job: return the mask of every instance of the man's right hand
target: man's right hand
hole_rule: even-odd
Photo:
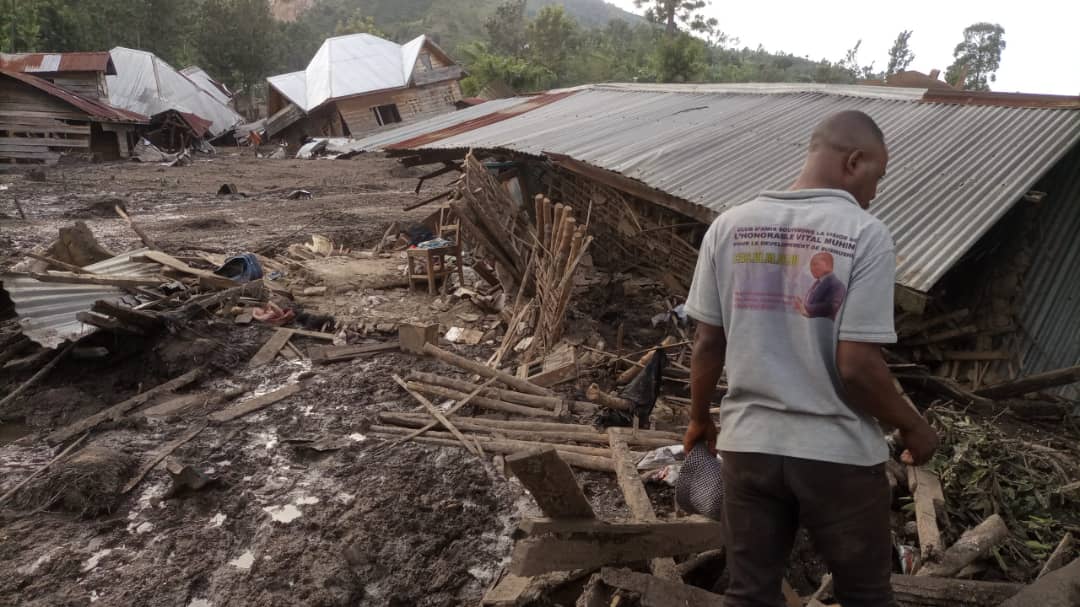
[[[920,417],[920,423],[906,430],[900,430],[900,437],[905,450],[901,455],[901,462],[910,465],[921,465],[927,462],[933,455],[939,445],[939,438],[936,432],[925,419]]]
[[[684,437],[684,453],[688,454],[698,442],[704,442],[711,453],[716,455],[716,442],[718,434],[718,430],[714,421],[711,418],[706,420],[691,420]]]

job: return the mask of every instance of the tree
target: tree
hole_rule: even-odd
[[[889,59],[885,75],[887,77],[906,70],[915,57],[909,46],[909,40],[913,32],[912,30],[903,30],[898,35],[893,45],[889,51]]]
[[[489,42],[489,47],[492,52],[517,56],[523,52],[526,41],[525,12],[526,0],[508,0],[496,7],[495,12],[484,21],[484,26]]]
[[[946,81],[950,84],[967,90],[990,91],[989,83],[996,81],[996,71],[999,67],[1002,52],[1006,45],[1002,26],[981,21],[964,29],[964,40],[955,47],[953,64],[949,66],[946,72]]]
[[[202,65],[209,73],[214,74],[235,90],[245,89],[260,82],[278,62],[275,52],[279,30],[270,12],[268,3],[264,0],[204,0],[198,38]]]
[[[566,15],[562,6],[550,5],[544,7],[526,28],[526,36],[530,58],[562,78],[567,72],[567,55],[574,50],[579,29],[577,23]]]
[[[335,27],[334,36],[340,36],[364,33],[383,38],[387,35],[379,30],[375,24],[373,17],[363,15],[360,10],[357,10],[346,19],[338,22]]]
[[[0,0],[0,46],[0,51],[7,52],[23,52],[36,50],[41,32],[40,12],[41,2],[34,0]]]
[[[639,9],[648,6],[645,15],[648,20],[655,23],[664,24],[667,37],[673,37],[678,32],[678,22],[691,31],[710,35],[715,32],[718,22],[715,18],[709,18],[704,15],[703,9],[709,5],[709,0],[634,0],[635,4]]]
[[[685,33],[680,33],[673,37],[666,36],[656,47],[654,56],[655,72],[656,79],[661,82],[686,82],[699,81],[706,68],[706,59],[705,44],[700,40]]]
[[[860,65],[857,55],[860,48],[862,40],[860,38],[852,48],[847,51],[844,58],[837,64],[839,68],[850,74],[850,78],[852,82],[862,79],[864,80],[879,79],[884,75],[873,72],[874,63],[864,66]]]
[[[461,51],[469,74],[461,83],[463,91],[467,96],[476,96],[491,82],[504,83],[516,91],[536,91],[549,88],[557,82],[555,73],[543,66],[515,56],[493,53],[488,46],[481,42],[475,42],[463,47]]]

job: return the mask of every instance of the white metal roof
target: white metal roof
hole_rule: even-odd
[[[181,73],[213,97],[221,104],[228,105],[231,100],[231,95],[227,92],[227,87],[215,80],[201,67],[192,65],[180,70]]]
[[[109,52],[117,69],[117,75],[107,77],[109,103],[117,107],[151,116],[170,109],[194,114],[212,122],[209,133],[214,137],[224,134],[244,120],[240,115],[153,53],[121,47],[116,47]]]
[[[304,111],[309,112],[329,100],[389,89],[408,87],[415,63],[424,44],[430,42],[422,35],[402,45],[368,34],[355,34],[326,39],[305,70],[269,77],[268,83]]]

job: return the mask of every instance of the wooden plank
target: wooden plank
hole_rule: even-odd
[[[1065,560],[1071,552],[1075,542],[1071,532],[1067,532],[1051,554],[1036,578],[1040,578],[1058,569],[1065,564]]]
[[[986,607],[997,605],[1018,593],[1023,586],[1019,584],[914,576],[893,574],[890,579],[896,603],[901,607]]]
[[[46,441],[50,444],[56,444],[67,440],[108,420],[118,420],[129,411],[145,403],[161,394],[169,393],[194,382],[201,378],[203,369],[197,368],[157,386],[110,407],[100,412],[82,419],[57,430],[46,436]]]
[[[41,282],[79,284],[89,284],[122,287],[120,288],[153,287],[160,286],[165,280],[153,278],[141,278],[123,275],[85,274],[78,274],[71,272],[54,271],[45,273],[33,272],[14,274],[32,278]]]
[[[723,607],[725,597],[708,591],[676,581],[668,580],[654,576],[629,570],[604,567],[599,574],[601,580],[605,585],[634,593],[642,607]]]
[[[214,274],[208,271],[194,268],[183,262],[167,254],[160,251],[147,251],[141,255],[149,260],[179,272],[204,279],[217,288],[228,288],[240,285],[236,281]]]
[[[433,404],[423,396],[415,391],[410,389],[402,379],[397,374],[393,374],[392,379],[426,409],[431,416],[435,418],[438,422],[459,440],[466,450],[478,457],[483,457],[478,448],[468,440],[452,422]]]
[[[909,488],[914,498],[916,522],[922,561],[926,563],[938,560],[942,547],[941,537],[937,522],[937,513],[940,508],[944,508],[944,497],[941,484],[937,475],[924,466],[908,466],[908,478]]]
[[[1080,557],[1064,567],[1040,578],[1028,586],[1020,589],[1013,597],[1001,603],[999,607],[1075,607],[1080,604]]]
[[[392,351],[400,349],[398,343],[393,342],[389,343],[335,346],[315,346],[307,349],[307,356],[315,363],[324,364],[351,360],[363,356]]]
[[[423,352],[444,362],[485,377],[495,377],[502,383],[519,391],[534,395],[549,396],[553,394],[552,390],[535,385],[528,381],[489,367],[483,364],[447,351],[429,343],[423,346]]]
[[[301,388],[300,384],[290,384],[276,390],[234,405],[208,416],[209,421],[219,423],[227,422],[259,410],[300,392]]]
[[[625,438],[614,428],[609,428],[607,432],[618,483],[634,521],[646,522],[656,521],[657,517],[636,467],[636,461],[632,458]],[[669,557],[663,557],[650,560],[650,569],[655,576],[666,580],[680,580],[674,560]]]
[[[22,118],[24,119],[8,120],[0,119],[0,131],[17,132],[50,133],[81,135],[89,136],[91,131],[90,126],[74,125],[54,120],[37,120],[29,118]]]
[[[576,572],[554,572],[532,577],[522,577],[507,573],[499,581],[496,585],[486,592],[481,602],[482,607],[520,607],[539,600],[552,590],[585,576],[588,572],[578,571]]]
[[[555,449],[547,448],[511,455],[506,458],[506,465],[528,490],[545,515],[555,518],[594,518],[594,513],[571,469],[559,456]]]
[[[159,463],[176,449],[189,441],[204,430],[207,426],[206,421],[201,421],[187,430],[176,439],[160,447],[152,453],[140,468],[136,474],[124,487],[121,491],[121,494],[125,494],[131,491],[145,476],[149,472]]]
[[[0,145],[8,144],[10,145],[31,146],[52,148],[57,147],[75,147],[84,148],[89,147],[90,143],[89,139],[77,138],[55,138],[33,137],[0,137]]]
[[[332,342],[338,339],[336,335],[330,333],[300,329],[291,329],[294,335],[312,338]]]
[[[991,351],[946,351],[942,353],[943,360],[976,361],[1005,360],[1010,360],[1011,356],[1009,352],[1004,350],[995,350]]]
[[[986,398],[997,399],[1012,397],[1068,384],[1080,382],[1080,365],[1028,376],[1014,381],[1003,382],[975,391],[975,394]]]
[[[37,111],[24,109],[25,106],[0,102],[0,115],[7,117],[61,119],[88,122],[88,116],[83,113],[72,111]]]
[[[543,535],[532,535],[517,542],[513,550],[510,571],[517,575],[535,575],[551,571],[594,568],[610,564],[635,562],[665,556],[676,556],[713,549],[723,544],[722,525],[716,522],[694,519],[683,519],[675,522],[658,522],[612,525],[599,521],[578,520],[574,521],[553,521],[543,525],[534,525],[534,529],[545,531]]]
[[[272,361],[293,335],[293,330],[290,329],[278,328],[275,332],[264,344],[249,361],[248,368],[254,368],[267,364]]]

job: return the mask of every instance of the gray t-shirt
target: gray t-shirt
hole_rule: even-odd
[[[838,340],[894,344],[893,303],[895,256],[891,236],[883,223],[859,207],[849,192],[819,189],[766,193],[717,217],[704,237],[687,303],[687,314],[699,321],[724,328],[728,342],[726,354],[728,390],[720,409],[720,450],[761,453],[864,466],[885,462],[888,451],[878,422],[846,405],[836,363]]]

